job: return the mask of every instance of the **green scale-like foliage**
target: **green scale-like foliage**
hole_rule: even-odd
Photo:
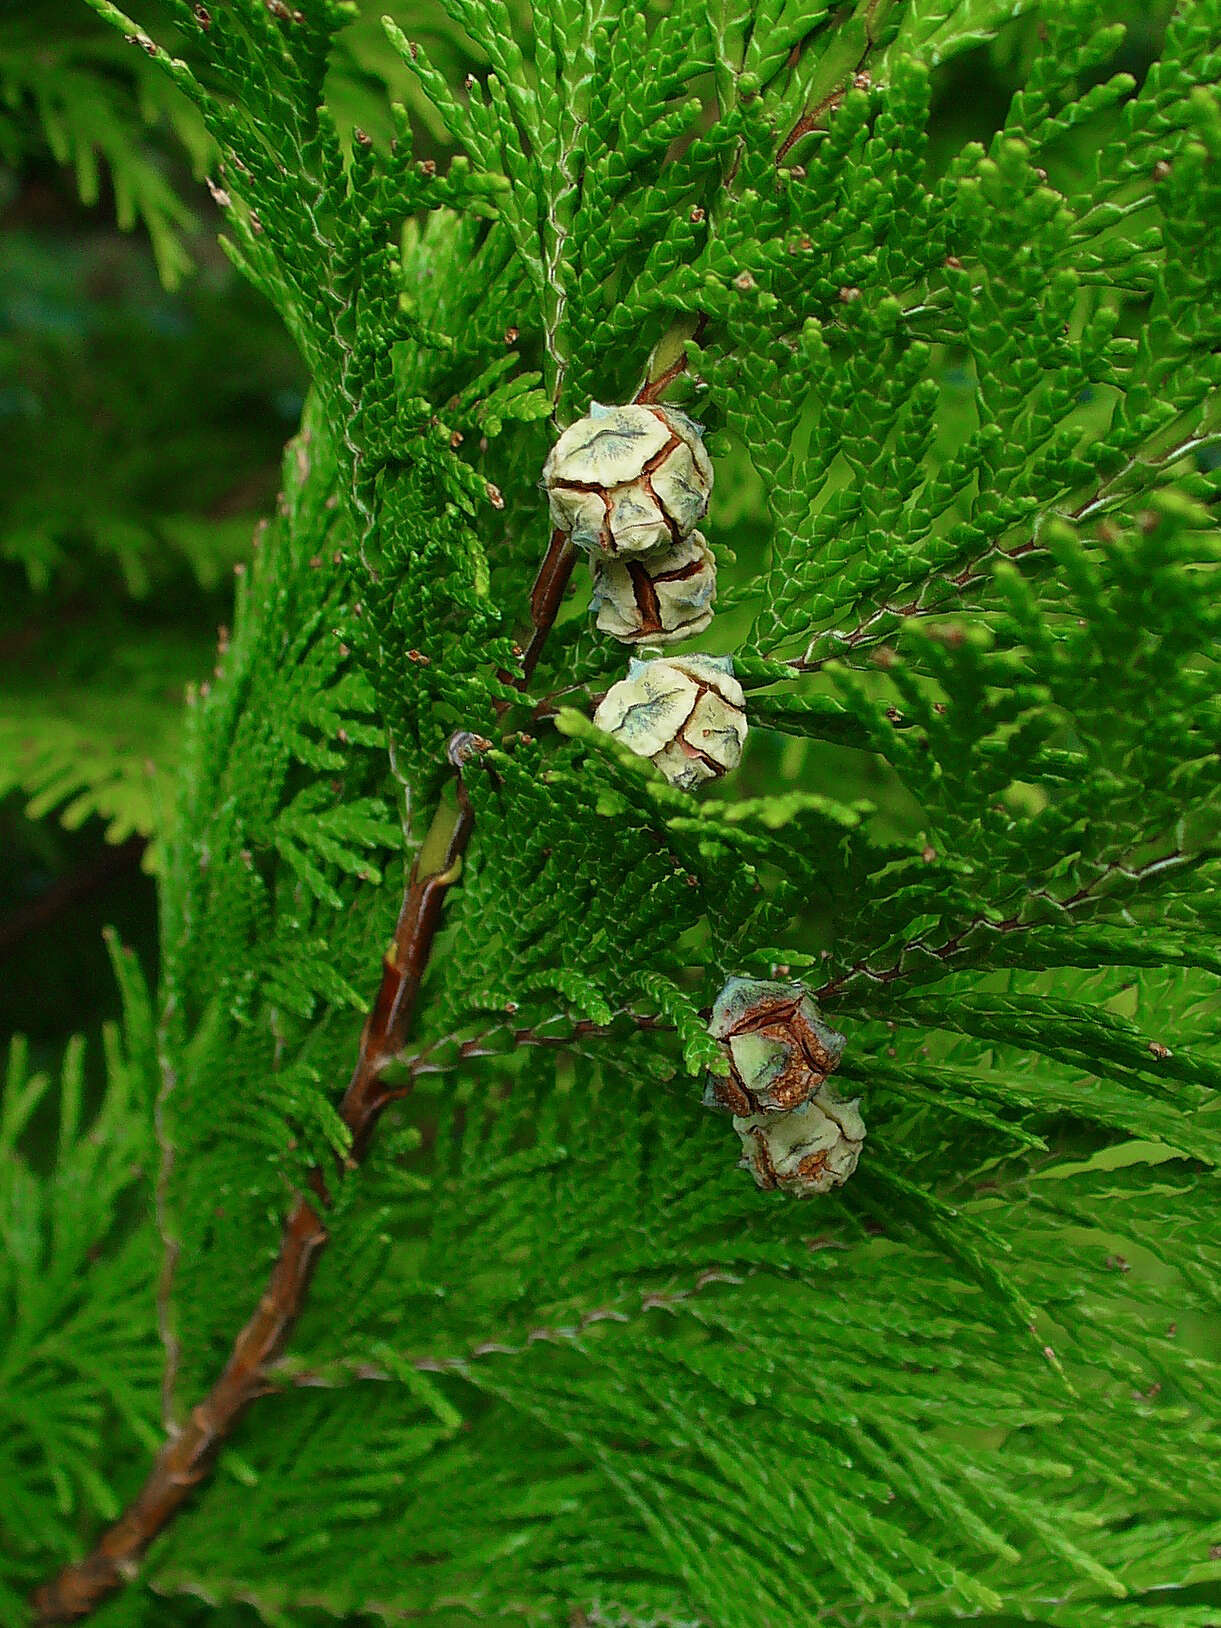
[[[211,688],[192,699],[162,871],[163,961],[144,1175],[163,1254],[138,1303],[159,1313],[171,1419],[198,1397],[260,1290],[284,1209],[315,1161],[328,1170],[330,1241],[294,1342],[204,1489],[103,1622],[292,1622],[355,1619],[603,1624],[939,1623],[970,1612],[1066,1627],[1194,1628],[1215,1618],[1215,1341],[1217,1091],[1217,531],[1221,5],[1182,4],[1147,71],[1114,73],[1117,6],[1009,4],[680,0],[657,12],[591,0],[448,0],[435,42],[386,26],[417,101],[341,131],[328,108],[327,70],[355,13],[339,4],[176,6],[175,54],[97,0],[195,106],[216,145],[231,255],[278,310],[312,375],[312,394]],[[706,422],[719,480],[707,528],[722,564],[712,649],[734,655],[753,728],[737,779],[689,797],[592,728],[588,702],[622,672],[622,650],[590,633],[581,573],[524,696],[513,689],[549,521],[536,484],[554,431],[685,359],[667,398]],[[862,1096],[869,1137],[849,1185],[808,1205],[752,1188],[728,1125],[699,1106],[707,1009],[727,975],[800,975],[848,1040],[840,1076]],[[336,1110],[412,858],[455,792],[446,743],[456,729],[487,738],[463,770],[475,831],[422,987],[408,1061],[418,1080],[360,1169],[347,1169]],[[71,1546],[63,1523],[132,1484],[139,1450],[120,1395],[94,1376],[88,1406],[115,1425],[20,1553],[12,1590]],[[933,73],[1006,27],[1026,80],[987,141],[946,144]],[[106,1235],[99,1295],[134,1297]]]
[[[70,1042],[54,1080],[51,1071],[32,1067],[29,1047],[19,1038],[8,1049],[0,1109],[0,1318],[6,1333],[0,1368],[0,1486],[0,1612],[7,1623],[25,1620],[24,1587],[53,1551],[76,1542],[82,1521],[113,1520],[130,1485],[133,1457],[155,1449],[162,1360],[150,1287],[158,1269],[158,1240],[150,1217],[132,1223],[133,1201],[150,1187],[158,1163],[152,1111],[157,1089],[157,1061],[152,1006],[133,957],[116,947],[113,958],[124,997],[125,1031],[108,1024],[103,1034],[104,1092],[95,1110],[84,1044]]]
[[[912,1146],[940,1142],[928,1109],[876,1098],[870,1182],[835,1214],[761,1204],[728,1166],[718,1125],[691,1120],[686,1096],[633,1083],[634,1057],[597,1080],[592,1056],[558,1090],[551,1068],[511,1066],[512,1098],[491,1102],[482,1083],[447,1099],[430,1149],[372,1174],[365,1201],[376,1213],[356,1256],[324,1268],[360,1291],[360,1309],[342,1318],[320,1298],[282,1375],[286,1389],[242,1446],[249,1491],[220,1482],[164,1549],[158,1586],[200,1588],[214,1601],[251,1598],[268,1613],[315,1605],[333,1613],[562,1621],[572,1602],[665,1622],[681,1575],[685,1597],[717,1599],[723,1620],[763,1625],[832,1609],[853,1621],[904,1620],[917,1577],[926,1612],[1030,1607],[1076,1574],[1079,1621],[1126,1587],[1137,1591],[1198,1560],[1199,1516],[1179,1478],[1196,1480],[1209,1381],[1197,1361],[1181,1363],[1171,1322],[1209,1307],[1208,1208],[1216,1196],[1175,1162],[1122,1171],[1052,1160],[997,1162],[993,1131],[964,1127],[951,1157],[909,1161]],[[1006,1291],[1038,1307],[1039,1333],[1002,1323],[974,1280],[972,1249],[1003,1255]],[[954,1163],[954,1206],[907,1223]],[[1149,1256],[1170,1204],[1182,1228],[1162,1269]],[[276,1534],[253,1574],[234,1562],[255,1529]],[[1158,1516],[1123,1534],[1125,1512]],[[1173,1403],[1154,1389],[1176,1371]],[[869,1238],[883,1212],[888,1236]]]

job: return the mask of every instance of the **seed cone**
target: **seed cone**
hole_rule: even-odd
[[[589,414],[566,429],[548,455],[542,476],[554,525],[570,534],[575,545],[595,555],[610,558],[643,555],[682,540],[706,513],[714,475],[699,424],[675,408],[636,405],[610,406],[592,403]]]
[[[689,536],[666,545],[651,554],[630,559],[593,559],[594,589],[591,605],[599,630],[625,643],[663,644],[691,637],[703,631],[711,621],[716,588],[716,568],[712,553],[702,533],[694,530]]]
[[[693,655],[630,662],[627,678],[612,687],[594,713],[594,723],[639,755],[650,759],[672,785],[688,790],[737,766],[747,731],[744,693],[732,673],[731,658]]]
[[[780,1189],[795,1196],[806,1197],[827,1192],[844,1184],[855,1171],[866,1132],[856,1101],[839,1101],[826,1086],[791,1111],[736,1118],[732,1121],[744,1148],[739,1167],[750,1171],[758,1187],[764,1190]]]
[[[709,1075],[704,1097],[704,1104],[742,1117],[791,1110],[815,1094],[838,1065],[844,1049],[845,1037],[826,1024],[815,1001],[800,983],[786,983],[730,977],[713,1006],[708,1032],[721,1042],[729,1072]]]

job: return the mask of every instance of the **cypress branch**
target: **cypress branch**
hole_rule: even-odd
[[[1200,1339],[1215,1279],[1217,812],[1217,597],[1217,0],[1178,8],[1147,72],[1107,74],[1119,41],[1110,0],[1075,0],[1035,26],[1004,5],[680,0],[658,12],[545,0],[524,32],[502,0],[449,0],[424,50],[390,26],[391,68],[349,6],[176,5],[172,53],[102,0],[98,9],[207,125],[230,255],[278,313],[312,381],[275,510],[242,570],[215,675],[165,733],[179,798],[171,818],[127,796],[132,756],[110,710],[87,778],[41,726],[10,777],[51,807],[119,785],[114,810],[156,834],[163,918],[157,1013],[120,956],[126,1038],[109,1040],[104,1150],[83,1110],[79,1047],[59,1071],[59,1159],[41,1160],[25,1061],[15,1059],[0,1114],[5,1360],[29,1402],[0,1448],[0,1621],[96,1520],[111,1534],[39,1597],[45,1620],[65,1620],[139,1572],[118,1613],[260,1615],[662,1623],[675,1616],[745,1628],[838,1616],[876,1625],[981,1612],[1092,1626],[1124,1595],[1189,1628],[1215,1452],[1214,1367]],[[704,655],[669,649],[647,685],[585,613],[572,547],[545,509],[568,501],[591,555],[632,540],[625,491],[675,547],[697,513],[718,578]],[[934,71],[1018,23],[1022,83],[984,144],[946,132]],[[614,488],[593,469],[591,401],[656,443]],[[163,1416],[180,1420],[136,1504],[119,1513],[156,1433],[156,1311],[164,1350]],[[339,129],[330,103],[346,51],[369,68],[358,131]],[[637,619],[663,634],[662,571],[640,569]],[[568,427],[567,476],[538,491],[550,440]],[[699,1104],[708,1101],[760,1107],[737,1129]],[[390,112],[370,89],[383,72],[408,105]]]
[[[269,1371],[284,1350],[304,1306],[318,1257],[329,1241],[324,1217],[329,1199],[324,1171],[311,1172],[312,1197],[300,1197],[285,1221],[275,1265],[254,1313],[239,1331],[222,1372],[204,1398],[172,1432],[131,1505],[83,1560],[66,1567],[34,1593],[32,1604],[39,1623],[69,1622],[88,1615],[130,1579],[148,1548],[214,1467],[218,1451],[248,1407],[269,1389]],[[343,1164],[350,1171],[363,1162],[384,1109],[411,1087],[387,1087],[386,1076],[408,1044],[413,1012],[441,922],[446,893],[460,878],[462,861],[474,828],[474,812],[464,785],[463,769],[491,744],[476,736],[456,733],[447,754],[456,779],[458,807],[452,815],[441,806],[413,866],[378,989],[362,1031],[356,1063],[339,1105],[339,1116],[349,1135]],[[530,593],[531,634],[516,675],[506,681],[524,695],[560,609],[576,557],[566,532],[555,530]],[[663,380],[671,383],[685,368],[685,357],[669,365]],[[638,400],[655,399],[657,380],[641,386]],[[600,1025],[577,1025],[573,1034],[598,1032]],[[528,1032],[513,1037],[516,1044],[535,1043]],[[472,1045],[459,1048],[459,1055],[479,1055]],[[503,698],[496,707],[502,715],[510,704]]]

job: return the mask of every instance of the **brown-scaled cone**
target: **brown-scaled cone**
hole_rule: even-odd
[[[647,554],[687,536],[706,513],[713,481],[712,463],[703,443],[702,427],[676,407],[636,403],[611,407],[593,402],[587,416],[567,427],[551,450],[543,469],[543,487],[547,493],[553,525],[569,534],[575,546],[592,554],[612,558]]]
[[[739,1166],[750,1171],[758,1187],[764,1190],[782,1189],[786,1194],[803,1198],[830,1191],[846,1182],[856,1169],[866,1132],[856,1101],[839,1101],[826,1086],[791,1111],[767,1113],[747,1118],[734,1116],[733,1124],[743,1146]]]
[[[706,1105],[741,1117],[790,1111],[812,1097],[839,1064],[846,1038],[826,1024],[815,1002],[800,983],[786,983],[730,977],[717,999],[709,1023],[709,1032],[722,1043],[729,1074],[709,1074],[703,1100]]]

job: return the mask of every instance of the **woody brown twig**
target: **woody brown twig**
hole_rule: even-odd
[[[284,1224],[278,1256],[254,1312],[238,1334],[220,1376],[181,1427],[168,1437],[135,1499],[83,1559],[68,1566],[36,1591],[31,1601],[37,1624],[67,1623],[86,1616],[137,1574],[143,1555],[211,1471],[220,1448],[251,1403],[274,1388],[267,1369],[283,1349],[304,1306],[313,1272],[329,1237],[324,1219],[328,1198],[325,1173],[316,1169]],[[385,1086],[382,1075],[406,1044],[415,1002],[440,924],[446,893],[456,880],[475,822],[462,782],[462,765],[489,745],[477,736],[453,736],[449,756],[457,775],[458,811],[440,810],[413,866],[375,1000],[364,1025],[355,1066],[338,1111],[352,1138],[345,1166],[355,1169],[366,1156],[379,1119],[387,1104],[405,1093]],[[567,533],[555,529],[530,593],[532,632],[511,685],[525,692],[559,611],[574,565],[575,553]],[[651,380],[642,387],[638,400],[658,384]],[[666,384],[683,369],[668,370]]]
[[[656,403],[669,385],[688,369],[688,355],[685,346],[678,355],[658,376],[645,380],[634,399],[636,404],[646,405]],[[688,342],[698,345],[707,327],[708,319],[706,313],[700,312]]]
[[[146,1550],[208,1474],[220,1447],[249,1405],[267,1390],[266,1369],[283,1348],[302,1309],[316,1262],[327,1241],[325,1175],[315,1170],[308,1193],[298,1199],[283,1228],[279,1253],[256,1309],[238,1335],[221,1375],[181,1428],[166,1441],[137,1497],[84,1560],[69,1566],[35,1593],[33,1604],[38,1623],[70,1622],[88,1614],[134,1575]],[[409,880],[375,1001],[366,1020],[355,1066],[338,1111],[351,1136],[348,1165],[358,1166],[367,1154],[380,1114],[395,1094],[382,1087],[382,1074],[406,1043],[415,1001],[441,918],[445,895],[456,878],[473,829],[473,813],[461,787],[461,764],[484,744],[468,737],[451,745],[451,758],[458,773],[459,801],[456,815],[442,816],[426,839]],[[572,569],[572,549],[564,532],[554,532],[532,593],[532,634],[515,687],[525,690],[563,598]]]

